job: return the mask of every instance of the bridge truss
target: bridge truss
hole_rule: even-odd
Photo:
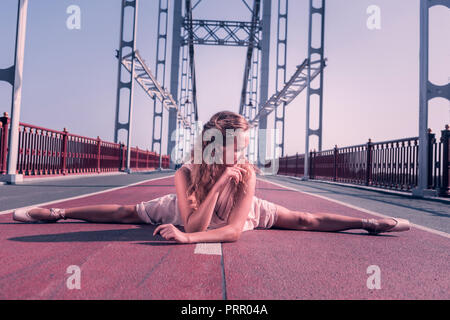
[[[227,21],[194,19],[195,9],[202,0],[184,0],[184,12],[182,0],[173,0],[173,19],[170,67],[170,90],[166,89],[165,80],[167,59],[169,0],[159,0],[155,75],[150,69],[140,55],[135,43],[137,28],[138,0],[122,0],[121,28],[119,47],[116,56],[118,60],[118,75],[116,117],[114,129],[115,143],[120,129],[128,131],[127,148],[131,151],[131,142],[134,82],[138,83],[150,98],[154,99],[153,118],[152,150],[161,154],[163,115],[164,109],[169,112],[167,154],[182,159],[192,146],[198,114],[194,45],[210,45],[247,47],[247,51],[239,110],[254,126],[250,139],[249,158],[258,160],[258,164],[264,164],[266,156],[265,137],[258,134],[258,130],[267,129],[267,116],[274,111],[274,127],[279,134],[274,143],[274,158],[284,155],[285,107],[307,88],[306,115],[305,175],[308,179],[309,136],[316,134],[319,138],[319,152],[322,147],[322,119],[323,71],[326,65],[324,56],[325,0],[320,1],[321,7],[313,7],[313,1],[309,0],[308,56],[297,68],[296,72],[286,82],[286,66],[288,11],[288,0],[278,0],[276,67],[276,92],[268,98],[270,39],[272,0],[254,0],[252,8],[246,0],[241,0],[250,13],[250,21]],[[427,170],[429,142],[426,138],[428,121],[428,100],[439,97],[450,100],[450,83],[439,86],[430,82],[428,77],[429,9],[439,4],[450,9],[450,0],[420,0],[420,81],[419,124],[419,183],[413,193],[421,197],[430,193],[426,189],[429,174]],[[7,173],[2,179],[10,183],[22,182],[22,176],[16,173],[22,83],[28,0],[17,0],[18,4],[14,63],[10,68],[0,69],[0,80],[10,83],[12,87],[11,122],[9,135]],[[310,97],[315,94],[319,95],[319,128],[310,129]],[[119,122],[122,89],[129,89],[127,122]],[[131,40],[124,40],[124,25],[133,25]],[[320,15],[321,26],[320,31],[312,27],[313,14]],[[320,37],[320,47],[312,47],[312,35],[317,32]],[[319,77],[319,87],[311,89],[311,81]],[[125,16],[124,12],[129,6],[133,11],[131,17]],[[127,170],[130,171],[130,153],[127,157]],[[128,81],[122,79],[127,72],[130,76]],[[171,132],[177,132],[175,139],[171,139]]]
[[[246,64],[244,74],[241,102],[241,114],[243,102],[245,101],[250,89],[253,95],[258,85],[262,86],[262,91],[267,92],[268,84],[268,72],[260,80],[255,74],[261,64],[266,66],[266,70],[268,70],[270,43],[270,20],[271,0],[254,0],[252,9],[246,1],[242,0],[243,6],[242,8],[249,11],[250,21],[231,21],[200,19],[194,19],[195,9],[203,0],[198,0],[194,3],[189,0],[184,0],[184,8],[181,0],[174,0],[174,5],[171,68],[171,84],[170,88],[172,96],[179,98],[180,105],[184,105],[189,114],[193,114],[192,120],[198,121],[197,93],[195,67],[195,45],[247,47]],[[169,128],[177,128],[177,142],[169,141],[168,146],[168,154],[176,154],[176,159],[185,159],[193,145],[194,129],[187,129],[173,116],[169,115]],[[261,20],[261,1],[266,3],[264,10],[265,14]],[[253,83],[249,86],[249,74],[253,71]],[[260,51],[257,55],[252,55],[255,50]],[[262,57],[262,61],[256,56]]]

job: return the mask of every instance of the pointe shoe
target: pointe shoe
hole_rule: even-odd
[[[379,223],[376,219],[362,219],[363,225],[363,229],[368,230],[369,234],[373,234],[375,235],[380,233],[389,232],[399,232],[406,231],[410,230],[410,224],[408,220],[399,218],[389,218],[395,221],[396,221],[396,225],[385,230],[381,230]]]
[[[32,209],[36,209],[40,207],[24,207],[26,208],[21,208],[14,210],[13,215],[13,219],[17,221],[24,222],[32,223],[33,222],[55,222],[61,219],[66,219],[65,214],[65,209],[55,208],[50,208],[50,214],[49,219],[41,219],[33,218],[29,213]]]

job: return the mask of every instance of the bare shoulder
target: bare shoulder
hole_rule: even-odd
[[[190,177],[190,169],[185,166],[183,166],[179,168],[175,173],[175,175],[181,175]]]
[[[174,175],[175,180],[175,184],[178,185],[181,183],[186,187],[190,184],[191,178],[190,171],[189,169],[185,167],[180,167],[175,173],[175,177]]]

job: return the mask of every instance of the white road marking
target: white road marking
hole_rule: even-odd
[[[336,203],[354,209],[382,218],[391,218],[391,216],[387,216],[383,214],[369,210],[356,206],[337,200],[320,195],[298,190],[294,188],[285,186],[265,179],[259,179],[266,182],[271,183],[280,187],[294,191],[306,194]],[[442,231],[437,230],[420,225],[411,223],[411,227],[412,227],[428,232],[445,237],[446,238],[450,238],[450,234]]]
[[[55,203],[82,198],[94,195],[110,192],[136,185],[150,181],[153,181],[161,179],[165,179],[173,176],[174,174],[168,176],[156,178],[149,179],[123,186],[100,191],[81,195],[67,198],[59,199],[47,202],[34,204],[23,207],[25,208],[32,207],[36,207],[43,206]],[[5,211],[0,211],[0,215],[11,213],[16,209],[19,209],[17,208],[12,208],[14,209],[3,210]]]
[[[221,243],[197,243],[195,247],[194,254],[198,254],[217,255],[222,255],[222,250]]]

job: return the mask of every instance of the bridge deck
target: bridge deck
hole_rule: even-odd
[[[449,221],[450,209],[445,203],[414,199],[339,186],[310,182],[302,182],[284,177],[260,177],[257,186],[257,196],[293,209],[315,212],[332,212],[358,217],[373,217],[373,214],[406,217],[415,225],[410,232],[371,236],[362,230],[331,233],[278,230],[254,230],[244,232],[238,242],[206,245],[197,244],[181,245],[152,236],[153,225],[94,224],[70,220],[53,224],[25,224],[13,222],[10,212],[13,208],[47,202],[43,207],[69,207],[105,203],[132,204],[175,192],[172,173],[162,173],[121,175],[28,182],[21,185],[0,185],[0,260],[0,299],[257,299],[450,299]],[[68,290],[67,280],[71,275],[65,272],[70,265],[79,266],[81,271],[81,289]],[[381,289],[369,289],[367,268],[373,264],[380,268]]]

